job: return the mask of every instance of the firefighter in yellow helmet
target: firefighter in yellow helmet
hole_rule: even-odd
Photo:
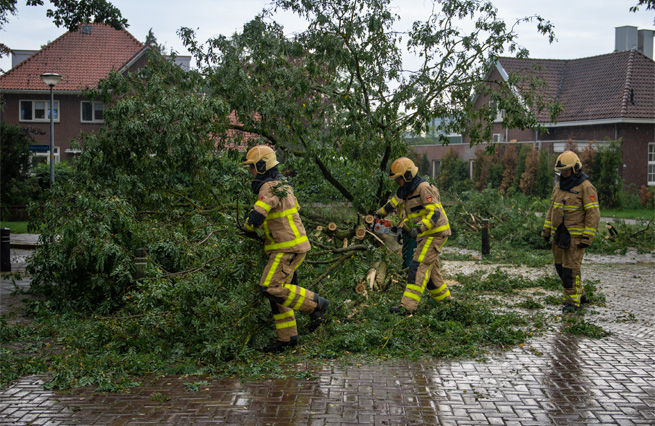
[[[420,299],[426,288],[433,299],[439,302],[451,299],[450,292],[441,275],[438,258],[451,232],[448,220],[444,209],[440,201],[439,191],[436,187],[417,175],[418,169],[410,158],[402,157],[394,161],[391,166],[390,177],[398,183],[399,187],[395,196],[388,201],[383,207],[376,211],[376,215],[382,217],[398,209],[404,211],[403,229],[409,229],[409,236],[417,240],[417,246],[410,264],[408,274],[406,286],[400,306],[392,306],[389,312],[405,315],[415,313]]]
[[[581,279],[581,265],[586,248],[591,245],[596,234],[600,218],[600,213],[597,192],[586,174],[582,172],[582,165],[577,155],[571,151],[565,151],[557,158],[555,170],[559,175],[559,181],[555,186],[552,195],[549,209],[547,213],[542,234],[545,241],[549,242],[552,234],[553,238],[552,248],[555,267],[563,286],[563,304],[562,309],[564,313],[574,312],[580,309],[581,304],[587,301]]]
[[[242,164],[248,167],[253,178],[252,189],[258,198],[247,218],[245,228],[247,232],[254,232],[259,228],[263,229],[266,238],[264,248],[269,259],[260,281],[260,291],[270,302],[278,339],[262,349],[266,352],[279,352],[298,343],[298,336],[294,311],[310,314],[311,321],[309,327],[311,333],[319,326],[330,302],[311,291],[297,285],[297,270],[311,247],[298,211],[299,207],[292,188],[278,170],[278,163],[274,149],[264,145],[258,145],[249,150]]]

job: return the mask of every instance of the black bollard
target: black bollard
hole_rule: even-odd
[[[482,236],[482,248],[481,252],[483,256],[491,254],[490,253],[489,228],[489,219],[483,219]]]
[[[10,242],[10,228],[1,228],[0,231],[1,238],[0,239],[0,272],[11,272]]]

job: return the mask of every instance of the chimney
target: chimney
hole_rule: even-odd
[[[653,48],[654,30],[638,30],[638,50],[646,56],[651,59],[653,59]]]
[[[633,49],[637,49],[638,45],[637,37],[638,31],[637,27],[631,26],[624,26],[620,27],[615,27],[615,52],[629,51]]]
[[[648,57],[648,58],[653,59],[653,44],[654,30],[637,30],[639,28],[632,26],[615,27],[615,50],[616,52],[636,50]]]

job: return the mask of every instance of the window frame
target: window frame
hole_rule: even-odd
[[[432,177],[433,179],[436,178],[440,171],[441,167],[441,160],[432,160]]]
[[[18,111],[19,117],[19,122],[23,122],[50,123],[50,100],[36,99],[19,99],[19,107]],[[23,102],[29,102],[32,104],[31,109],[31,119],[23,119]],[[40,118],[38,119],[34,118],[36,114],[35,104],[43,101],[44,105],[44,118]],[[54,122],[59,123],[61,114],[60,105],[59,100],[54,100],[54,109],[55,113]]]
[[[494,119],[493,121],[494,123],[498,123],[502,122],[505,116],[505,111],[498,108],[498,104],[495,100],[491,99],[489,101],[489,107],[491,110],[495,110],[496,114]]]
[[[503,133],[493,133],[492,137],[492,141],[495,143],[500,143],[505,142],[505,138]]]
[[[85,124],[104,123],[104,102],[99,101],[95,101],[81,100],[80,103],[80,122]],[[84,104],[90,104],[91,108],[92,120],[84,120]],[[96,118],[96,112],[95,105],[102,105],[103,118],[99,119]]]
[[[655,186],[655,142],[648,142],[647,163],[647,186]]]

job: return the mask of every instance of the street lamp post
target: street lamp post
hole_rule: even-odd
[[[54,116],[54,96],[53,89],[55,85],[61,81],[63,77],[61,75],[54,73],[45,73],[40,75],[41,80],[50,87],[50,106],[49,110],[50,114],[50,176],[51,186],[55,185],[54,184]]]

